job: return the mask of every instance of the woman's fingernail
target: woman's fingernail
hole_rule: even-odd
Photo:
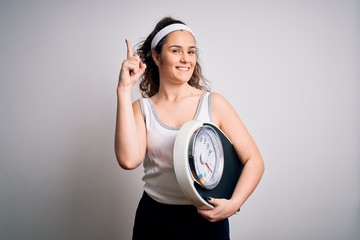
[[[210,201],[211,199],[211,197],[207,197],[207,200]]]

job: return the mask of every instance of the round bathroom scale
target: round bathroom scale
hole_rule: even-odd
[[[173,155],[175,172],[177,180],[182,191],[186,198],[194,205],[198,207],[205,205],[211,207],[214,207],[205,200],[209,197],[216,198],[223,198],[230,199],[241,174],[243,167],[236,153],[233,145],[223,132],[217,127],[211,123],[197,120],[192,120],[184,124],[180,129],[175,140]]]

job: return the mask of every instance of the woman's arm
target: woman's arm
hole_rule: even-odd
[[[222,95],[214,93],[212,95],[212,110],[214,123],[222,130],[232,143],[240,160],[244,167],[242,173],[230,200],[222,199],[212,199],[208,201],[216,207],[212,210],[201,207],[199,213],[211,221],[217,221],[228,217],[234,214],[244,203],[256,188],[262,177],[264,170],[264,163],[258,147],[238,115],[234,109]]]
[[[123,61],[120,72],[119,81],[117,89],[117,113],[116,118],[115,141],[115,152],[117,160],[120,166],[125,169],[133,169],[139,166],[142,162],[144,158],[146,149],[146,137],[145,124],[141,114],[139,99],[132,104],[131,95],[131,89],[144,71],[146,67],[140,60],[139,56],[132,54],[132,49],[130,43],[126,40],[127,48],[127,58]]]

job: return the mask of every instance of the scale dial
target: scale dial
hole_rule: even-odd
[[[173,156],[174,160],[174,169],[179,186],[185,197],[196,207],[207,206],[211,208],[215,207],[206,201],[207,197],[230,199],[240,176],[242,170],[242,166],[233,146],[231,142],[219,128],[211,123],[198,120],[192,120],[185,123],[179,131],[175,140]]]
[[[195,131],[192,137],[192,143],[189,147],[189,164],[192,175],[195,181],[203,187],[207,189],[212,189],[216,187],[220,181],[222,176],[224,165],[224,155],[222,146],[220,138],[216,131],[209,125],[204,125]]]

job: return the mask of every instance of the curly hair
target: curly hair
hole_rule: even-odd
[[[144,41],[138,43],[139,46],[137,50],[136,49],[137,53],[143,62],[147,66],[139,84],[140,89],[142,97],[150,97],[156,94],[159,90],[160,82],[159,71],[158,67],[152,57],[151,50],[151,42],[155,35],[162,29],[167,26],[172,24],[179,23],[184,24],[182,21],[174,19],[171,17],[165,17],[157,23],[154,29]],[[188,82],[189,85],[201,90],[210,91],[210,87],[208,82],[205,78],[202,73],[201,66],[197,60],[194,71],[192,76]],[[154,49],[152,50],[159,54],[162,52],[162,47],[166,41],[167,36],[163,37]]]

